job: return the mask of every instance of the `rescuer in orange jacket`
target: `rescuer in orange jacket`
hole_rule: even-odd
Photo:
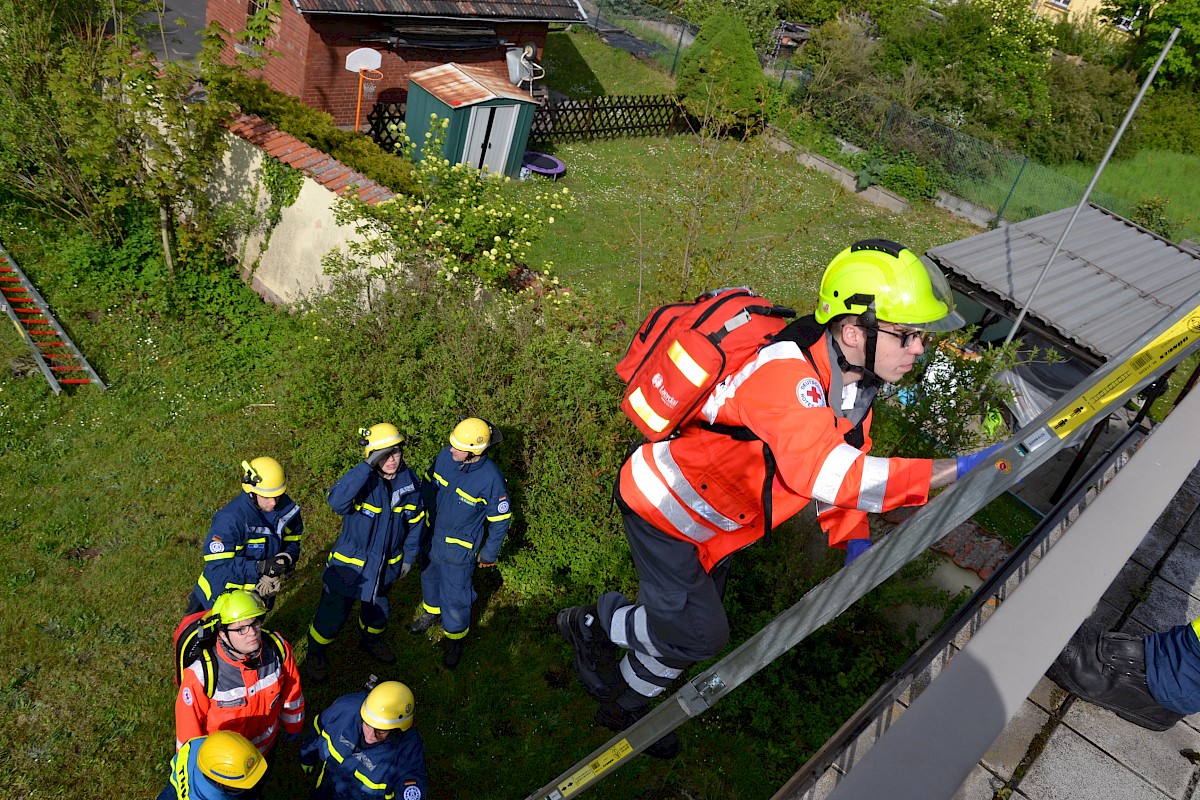
[[[600,701],[595,721],[614,730],[623,730],[646,713],[648,704],[691,664],[716,656],[729,640],[729,625],[721,602],[730,554],[753,543],[814,500],[831,546],[847,549],[847,564],[870,546],[867,513],[926,503],[930,489],[949,484],[987,457],[989,451],[950,460],[869,457],[871,404],[880,385],[900,380],[923,352],[926,333],[956,329],[963,324],[943,276],[901,245],[885,240],[865,240],[841,252],[824,271],[815,314],[793,322],[713,391],[700,410],[705,425],[687,424],[674,439],[640,445],[621,467],[617,497],[640,584],[637,605],[618,592],[605,593],[595,606],[566,608],[558,614],[559,631],[575,650],[575,667],[585,688]],[[671,758],[680,748],[674,732],[647,749],[647,754]],[[619,647],[628,650],[618,664]]]
[[[269,763],[281,729],[289,740],[297,738],[304,724],[304,700],[297,668],[290,645],[279,635],[261,628],[267,607],[254,592],[236,589],[220,594],[209,613],[217,617],[217,642],[183,672],[175,706],[177,735],[176,750],[191,739],[223,730],[239,733],[254,744]]]

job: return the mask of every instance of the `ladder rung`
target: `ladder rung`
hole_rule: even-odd
[[[66,344],[60,341],[58,342],[41,342],[40,345],[47,347],[61,347],[65,348]]]
[[[43,358],[48,359],[62,360],[63,359],[72,359],[74,358],[71,354],[57,353],[39,353]]]
[[[19,313],[42,313],[38,309],[34,308],[32,309],[18,308],[14,308],[14,311],[17,311]]]
[[[65,378],[58,381],[61,384],[90,384],[92,381],[89,379],[65,379]]]
[[[53,365],[49,368],[54,371],[84,371],[83,366],[73,365]]]

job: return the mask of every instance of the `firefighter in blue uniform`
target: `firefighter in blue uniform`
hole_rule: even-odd
[[[309,631],[306,667],[309,678],[317,683],[328,678],[327,648],[340,631],[355,601],[359,600],[360,648],[382,663],[393,663],[396,658],[382,637],[389,618],[388,592],[393,582],[406,576],[415,562],[426,519],[416,474],[404,464],[402,450],[404,438],[393,424],[383,423],[359,431],[365,459],[345,473],[329,491],[328,505],[343,518],[342,531],[331,552],[323,576],[324,588]]]
[[[286,493],[286,481],[282,466],[272,457],[258,457],[249,462],[242,461],[242,493],[214,515],[202,549],[204,564],[203,571],[190,595],[186,613],[210,609],[217,596],[231,589],[256,590],[270,608],[284,578],[293,571],[299,556],[303,524],[300,508]]]
[[[430,532],[423,543],[421,556],[422,614],[408,629],[415,634],[425,632],[440,618],[446,641],[443,662],[447,668],[454,669],[461,658],[465,638],[469,630],[471,605],[476,598],[472,580],[475,566],[493,567],[513,516],[506,485],[498,467],[483,452],[500,441],[500,434],[489,422],[478,418],[468,418],[460,422],[450,434],[449,445],[439,453],[427,477],[426,486],[433,499],[426,502],[431,514]]]
[[[157,800],[233,800],[258,784],[267,770],[267,762],[253,744],[240,734],[229,731],[217,731],[209,735],[191,739],[183,745],[172,760],[170,782],[158,796]]]
[[[408,686],[396,681],[385,681],[368,691],[360,691],[342,696],[314,719],[313,729],[300,748],[300,761],[306,773],[317,769],[316,785],[310,796],[311,800],[351,800],[355,798],[395,798],[399,800],[422,800],[426,796],[427,778],[423,740],[413,725],[414,696]]]

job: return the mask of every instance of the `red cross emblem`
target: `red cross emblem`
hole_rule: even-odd
[[[812,408],[826,405],[824,392],[819,382],[815,378],[807,377],[801,380],[797,386],[796,393],[798,400],[803,406]]]

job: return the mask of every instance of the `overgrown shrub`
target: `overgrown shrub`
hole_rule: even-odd
[[[542,233],[569,204],[569,189],[540,184],[537,190],[519,197],[504,190],[509,178],[486,173],[468,164],[452,163],[442,155],[442,147],[449,120],[434,116],[420,150],[400,129],[400,148],[414,168],[416,187],[409,196],[393,202],[369,205],[350,197],[342,198],[334,208],[339,224],[358,224],[365,240],[351,245],[351,252],[360,260],[394,262],[415,254],[427,254],[439,260],[447,277],[462,272],[495,284],[531,266],[527,262],[529,250]],[[542,264],[537,267],[545,275],[552,265]]]
[[[915,201],[935,197],[940,186],[937,177],[942,174],[942,170],[919,164],[910,152],[890,153],[876,145],[868,151],[856,154],[851,159],[851,165],[857,174],[857,188],[861,190],[877,184],[908,199]]]
[[[357,171],[400,194],[410,194],[419,189],[411,163],[381,148],[365,135],[339,129],[330,115],[305,105],[295,98],[276,91],[262,80],[234,77],[214,85],[213,91],[235,103],[245,112],[259,116],[309,145],[330,155]]]
[[[1050,119],[1036,121],[1024,136],[1027,154],[1042,163],[1057,164],[1076,160],[1095,165],[1102,158],[1137,92],[1137,86],[1131,74],[1084,62],[1076,63],[1064,58],[1053,58],[1046,76],[1051,109]],[[1133,131],[1127,130],[1116,152],[1117,157],[1131,156],[1138,150],[1137,138]]]
[[[621,387],[612,367],[626,343],[627,328],[611,310],[581,302],[563,305],[480,291],[476,282],[438,280],[435,266],[410,264],[382,280],[369,313],[362,309],[363,280],[347,275],[334,295],[316,302],[309,316],[313,338],[294,353],[295,364],[283,377],[291,427],[307,432],[294,455],[329,482],[357,456],[349,445],[356,427],[366,421],[392,420],[407,434],[406,459],[420,472],[429,466],[454,424],[465,415],[482,416],[498,425],[505,440],[491,452],[507,479],[517,515],[498,565],[507,588],[523,596],[568,594],[581,598],[607,588],[632,588],[632,568],[611,498],[611,487],[626,446],[636,433],[618,411]]]
[[[1174,240],[1176,225],[1166,211],[1169,200],[1158,195],[1142,199],[1133,206],[1130,217],[1132,221],[1168,240]]]
[[[758,130],[763,123],[763,104],[764,78],[745,23],[725,10],[718,10],[706,20],[693,44],[682,56],[675,86],[685,108],[691,116],[703,122],[710,122],[722,129]]]
[[[1146,148],[1166,150],[1188,154],[1200,155],[1200,95],[1193,90],[1176,88],[1154,91],[1145,98],[1135,117],[1142,145]]]

